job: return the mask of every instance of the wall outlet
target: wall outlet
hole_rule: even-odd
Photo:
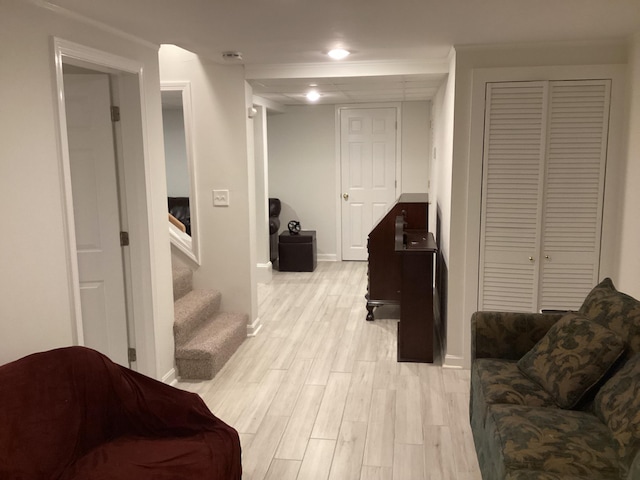
[[[229,206],[229,190],[213,190],[213,205],[216,206]]]

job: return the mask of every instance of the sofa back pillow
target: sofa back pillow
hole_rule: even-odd
[[[579,313],[607,328],[617,333],[627,343],[627,357],[631,357],[636,353],[640,353],[640,301],[624,293],[617,291],[611,279],[606,277],[601,283],[594,287],[588,295],[580,308]]]
[[[597,394],[594,401],[594,409],[596,414],[609,428],[618,445],[621,464],[625,472],[629,469],[640,448],[640,354],[636,354],[614,375],[604,384]]]
[[[576,313],[569,313],[551,327],[545,336],[527,353],[518,361],[517,366],[522,373],[537,383],[554,398],[555,402],[562,408],[573,408],[587,392],[597,385],[624,352],[624,342],[616,333]]]

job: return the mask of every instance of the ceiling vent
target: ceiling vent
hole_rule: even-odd
[[[242,53],[240,52],[227,51],[222,53],[222,57],[224,61],[231,62],[237,62],[242,61]]]

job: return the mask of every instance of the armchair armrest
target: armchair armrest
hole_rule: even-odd
[[[478,358],[499,358],[513,360],[518,360],[533,347],[564,314],[556,312],[552,313],[523,313],[478,311],[471,316],[471,345],[472,361]]]

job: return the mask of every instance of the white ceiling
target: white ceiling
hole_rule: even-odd
[[[256,94],[275,102],[286,105],[309,104],[304,94],[313,89],[322,95],[316,103],[334,104],[341,103],[357,103],[375,101],[379,102],[396,101],[415,101],[433,98],[446,74],[424,74],[422,75],[390,75],[366,77],[349,77],[256,79],[250,81]]]
[[[574,41],[625,37],[640,31],[640,0],[292,0],[108,0],[49,0],[50,4],[67,9],[155,43],[173,43],[222,64],[222,51],[240,51],[255,93],[288,103],[298,103],[311,82],[321,84],[327,91],[321,101],[369,101],[372,94],[377,100],[430,98],[435,84],[443,79],[443,66],[453,45]],[[338,45],[353,51],[342,68],[324,54]],[[365,81],[345,80],[340,78],[375,74],[376,64],[384,64],[383,76]],[[296,81],[283,80],[294,76]],[[352,73],[367,70],[366,74]]]

